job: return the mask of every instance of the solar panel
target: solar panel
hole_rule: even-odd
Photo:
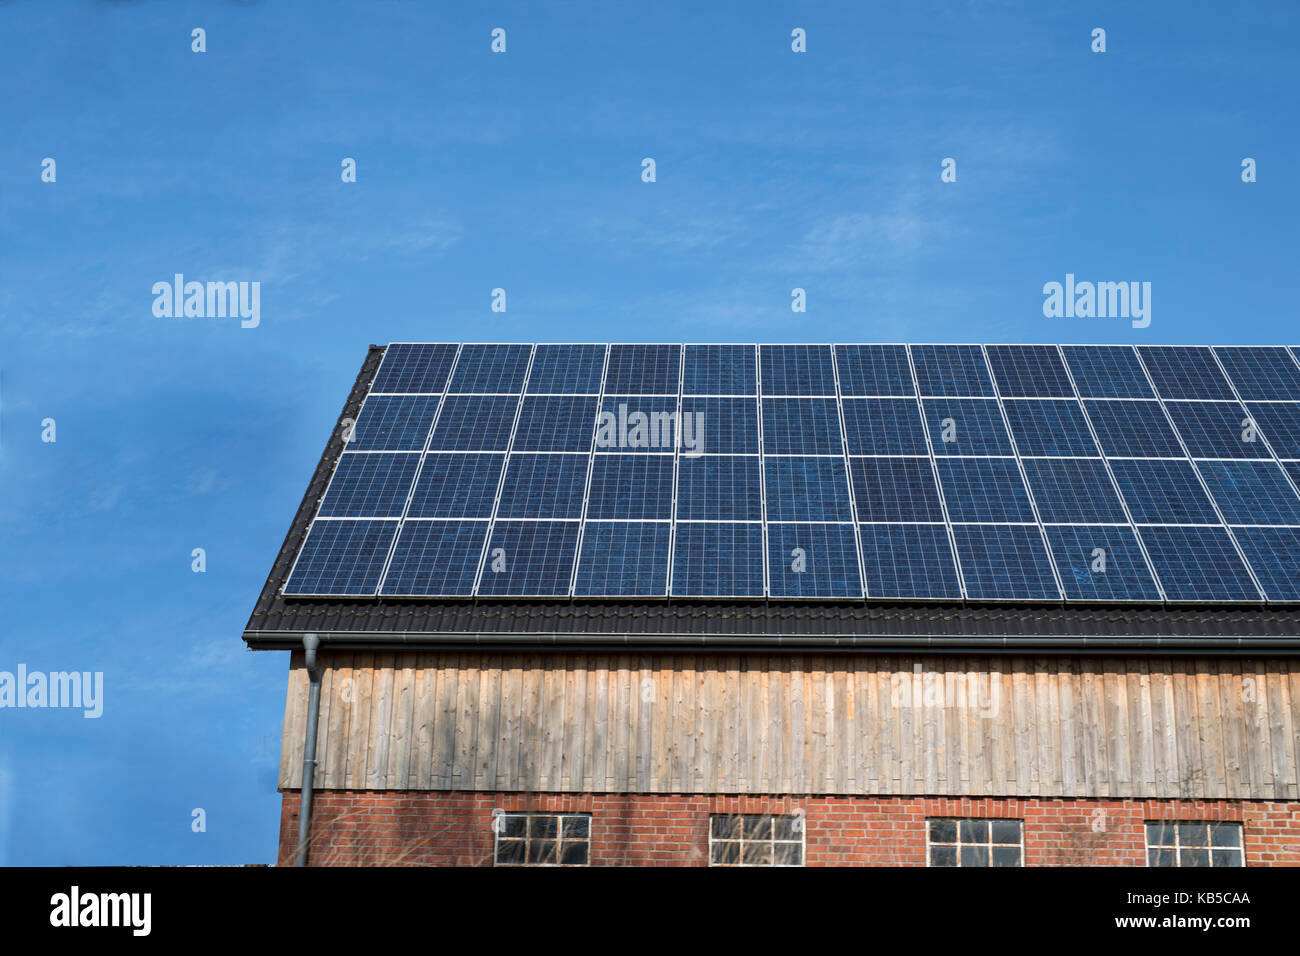
[[[311,526],[284,589],[285,594],[309,596],[347,595],[369,596],[375,593],[399,522],[395,520],[315,520]]]
[[[1250,416],[1276,455],[1283,459],[1300,459],[1300,403],[1280,402],[1278,403],[1250,403],[1248,407]]]
[[[1046,531],[1067,600],[1090,601],[1125,601],[1156,602],[1162,597],[1132,528],[1125,526],[1103,525],[1063,526],[1047,526]]]
[[[566,454],[512,454],[508,463],[497,512],[499,518],[577,519],[581,517],[589,463],[588,455]]]
[[[684,457],[679,461],[677,499],[677,520],[762,521],[762,496],[760,459],[756,456],[703,456],[695,458]]]
[[[840,522],[852,520],[846,464],[843,458],[817,457],[769,457],[764,459],[767,521],[825,521]]]
[[[762,396],[811,396],[834,397],[837,393],[831,347],[826,345],[762,345],[760,351]]]
[[[1240,398],[1247,401],[1300,400],[1300,368],[1285,347],[1218,347],[1213,350],[1227,372]]]
[[[580,524],[576,521],[505,521],[497,520],[492,528],[477,587],[477,594],[503,596],[567,596],[570,592]]]
[[[1163,411],[1160,403],[1156,401],[1091,400],[1083,402],[1086,412],[1095,430],[1103,452],[1106,456],[1161,457],[1182,457],[1184,452]]]
[[[682,346],[678,345],[625,345],[615,344],[610,347],[605,389],[606,394],[676,395],[679,391]]]
[[[994,396],[995,392],[982,349],[976,345],[918,345],[911,348],[919,391],[922,396]]]
[[[1027,481],[1043,523],[1127,523],[1127,517],[1102,459],[1052,458],[1036,458],[1023,460]]]
[[[868,598],[938,599],[959,600],[962,594],[947,528],[941,524],[862,524],[860,529],[863,558]]]
[[[1013,455],[1013,449],[997,399],[924,399],[923,404],[934,455]]]
[[[506,456],[499,453],[438,453],[425,456],[406,515],[412,518],[490,518]]]
[[[388,346],[371,388],[371,393],[415,393],[440,394],[445,390],[449,375],[459,347],[451,344],[416,344],[396,343]]]
[[[771,596],[785,598],[859,598],[863,596],[856,534],[851,524],[772,523],[768,527],[769,584]]]
[[[606,346],[582,344],[544,344],[536,347],[527,387],[529,393],[585,394],[593,395],[600,393],[606,350]]]
[[[584,527],[574,590],[577,596],[629,596],[661,597],[667,594],[667,584],[671,525],[667,522],[613,522],[587,521]]]
[[[1062,350],[1080,396],[1086,398],[1155,398],[1154,393],[1134,350],[1129,346],[1063,346]]]
[[[953,458],[937,458],[938,474],[950,520],[956,522],[1035,522],[1033,510],[1015,460],[1006,458]]]
[[[1202,476],[1220,510],[1228,524],[1300,525],[1300,499],[1280,465],[1274,462],[1203,461],[1197,464]]]
[[[628,519],[647,520],[672,518],[674,456],[664,454],[648,455],[603,454],[595,456],[592,465],[587,512],[588,519]]]
[[[332,479],[318,512],[321,517],[401,517],[421,459],[418,453],[378,453],[346,452],[339,459]]]
[[[684,453],[691,450],[688,443],[693,439],[696,451],[712,454],[757,454],[759,450],[758,403],[756,399],[723,397],[719,398],[684,397],[682,403]]]
[[[1054,578],[1052,567],[1037,526],[1031,525],[953,525],[957,555],[968,597],[977,600],[1059,600],[1061,595]]]
[[[441,400],[439,395],[372,395],[366,401],[359,414],[348,445],[351,451],[422,451]]]
[[[851,458],[852,484],[858,520],[865,522],[942,522],[944,518],[930,458],[881,457],[877,458]]]
[[[915,399],[845,399],[841,402],[848,450],[851,455],[885,454],[890,455],[927,455],[928,451],[925,431]]]
[[[906,346],[900,345],[837,345],[834,350],[841,396],[913,396],[915,392]]]
[[[769,454],[825,455],[842,455],[843,444],[841,436],[838,404],[835,399],[817,398],[766,398],[762,403],[762,430],[764,453]]]
[[[987,347],[988,362],[995,377],[999,394],[1004,397],[1074,397],[1074,389],[1056,346],[1038,345],[991,345]]]
[[[1160,396],[1166,399],[1233,399],[1232,391],[1209,348],[1182,346],[1139,346],[1138,352]]]
[[[1179,602],[1218,601],[1259,601],[1261,597],[1246,567],[1224,528],[1151,526],[1141,528],[1140,532],[1168,600]]]
[[[1220,524],[1219,519],[1192,466],[1188,461],[1115,459],[1110,462],[1118,487],[1136,523],[1143,524]]]
[[[283,589],[286,596],[620,598],[709,597],[846,600],[1300,601],[1296,579],[1300,533],[1300,364],[1283,348],[898,345],[465,345],[412,343],[389,346],[344,444]]]
[[[677,596],[722,597],[761,597],[764,593],[763,529],[761,524],[680,522],[676,525],[672,569],[672,595]]]
[[[717,344],[713,345],[685,345],[683,389],[684,395],[757,395],[756,348],[750,345]]]
[[[1099,451],[1090,433],[1088,423],[1078,402],[1058,400],[1008,400],[1003,403],[1020,456],[1065,456],[1088,457],[1098,455]]]
[[[379,592],[385,595],[455,596],[470,596],[489,525],[487,521],[419,521],[405,521],[398,536],[392,559]]]

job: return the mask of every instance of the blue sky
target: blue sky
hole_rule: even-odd
[[[398,340],[1294,343],[1298,130],[1294,103],[1300,10],[1291,4],[1107,3],[292,3],[30,2],[0,2],[0,543],[0,669],[103,671],[104,716],[92,721],[71,710],[0,710],[0,864],[270,863],[280,815],[275,786],[288,655],[246,652],[239,635],[369,344]],[[1152,283],[1152,325],[1137,331],[1124,319],[1044,319],[1042,286],[1070,272],[1082,279]],[[180,272],[190,279],[261,282],[261,321],[154,317],[152,286]],[[791,313],[790,289],[807,289],[808,312]],[[343,157],[356,158],[357,183],[339,181]],[[506,54],[489,51],[492,28],[507,30]],[[1242,158],[1258,161],[1258,183],[1241,182]],[[1090,52],[1092,28],[1107,30],[1107,53]],[[507,289],[507,313],[489,311],[494,287]],[[807,30],[807,53],[790,51],[792,28]],[[944,157],[957,159],[957,182],[939,181]],[[191,52],[192,28],[206,29],[207,53]],[[190,571],[194,547],[207,550],[207,572]],[[656,160],[657,182],[641,182],[642,158]],[[42,419],[56,419],[57,442],[41,442]],[[206,810],[207,832],[191,832],[192,809]],[[57,181],[41,182],[43,158],[56,159]]]

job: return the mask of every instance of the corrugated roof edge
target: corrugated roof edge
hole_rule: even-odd
[[[356,418],[386,349],[372,344],[335,425],[242,636],[251,649],[283,649],[300,646],[303,633],[316,633],[333,646],[511,649],[517,647],[560,649],[673,648],[893,651],[983,651],[991,653],[1095,653],[1300,654],[1300,609],[1292,607],[1084,606],[1049,603],[992,605],[877,603],[736,602],[669,599],[652,601],[563,601],[432,599],[286,599],[278,592],[290,571],[343,446],[343,421]]]

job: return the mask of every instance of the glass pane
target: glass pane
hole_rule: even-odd
[[[771,844],[766,842],[756,842],[744,844],[744,862],[748,865],[772,865],[773,856]]]
[[[1021,867],[1021,849],[1017,846],[998,846],[993,848],[992,863],[994,867]]]
[[[1181,866],[1186,867],[1207,867],[1210,865],[1209,856],[1209,851],[1205,849],[1190,849],[1184,848],[1181,853]]]
[[[957,851],[956,847],[950,846],[932,846],[930,850],[930,862],[932,866],[957,866]]]
[[[503,865],[512,864],[522,864],[524,860],[524,843],[520,840],[510,840],[502,839],[498,841],[496,862]]]
[[[585,842],[574,842],[564,844],[562,863],[569,865],[586,865],[588,861],[588,844]]]
[[[985,843],[989,841],[989,828],[988,821],[970,820],[962,820],[960,824],[960,836],[962,842],[980,842]]]
[[[553,840],[557,835],[558,817],[550,815],[536,815],[529,818],[530,822],[530,836],[536,839],[540,838]]]
[[[589,828],[590,818],[586,816],[567,816],[563,818],[562,835],[564,839],[586,839],[589,835]]]
[[[714,816],[712,820],[712,834],[715,839],[738,839],[740,835],[740,817],[732,815]]]
[[[957,827],[956,822],[951,820],[933,820],[929,822],[930,830],[930,839],[932,843],[956,843]]]
[[[1211,825],[1211,842],[1214,847],[1239,847],[1241,843],[1241,825],[1234,823],[1220,823]]]
[[[507,837],[523,837],[526,833],[526,828],[527,818],[522,815],[505,815],[501,817],[500,830],[500,835]]]
[[[774,838],[778,840],[800,840],[800,834],[796,828],[800,818],[793,816],[773,816]]]
[[[1239,867],[1243,866],[1241,853],[1239,850],[1219,849],[1211,850],[1212,854],[1212,862],[1214,867]]]
[[[1204,847],[1208,845],[1208,826],[1204,824],[1178,824],[1180,843],[1184,846]]]
[[[991,825],[991,841],[996,844],[1020,844],[1020,821],[993,821]]]
[[[755,839],[770,839],[772,834],[771,817],[764,815],[745,815],[744,820],[744,836],[746,840]]]
[[[556,862],[556,843],[551,840],[533,840],[529,842],[528,859],[529,864],[550,864]]]
[[[1175,841],[1174,829],[1173,824],[1147,824],[1147,841],[1150,846],[1173,846]]]
[[[774,845],[775,865],[793,866],[802,865],[802,846],[798,843],[779,843]]]
[[[1148,849],[1148,858],[1150,866],[1166,867],[1173,867],[1177,865],[1175,851],[1171,849],[1153,849]]]
[[[735,865],[739,860],[739,844],[735,842],[719,842],[712,845],[712,863],[716,865]]]
[[[989,851],[987,847],[979,846],[962,846],[961,851],[961,867],[989,867]]]

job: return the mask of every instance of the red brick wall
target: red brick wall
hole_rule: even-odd
[[[1144,821],[1162,819],[1243,821],[1247,865],[1300,865],[1300,802],[1273,803],[1221,801],[1028,799],[994,798],[755,797],[634,794],[540,794],[409,791],[319,791],[315,794],[310,861],[313,865],[492,865],[492,810],[592,813],[591,865],[706,865],[710,813],[806,813],[807,865],[925,865],[925,819],[929,817],[1010,817],[1024,820],[1025,865],[1145,865]],[[283,793],[279,864],[293,864],[298,822],[299,792]]]

